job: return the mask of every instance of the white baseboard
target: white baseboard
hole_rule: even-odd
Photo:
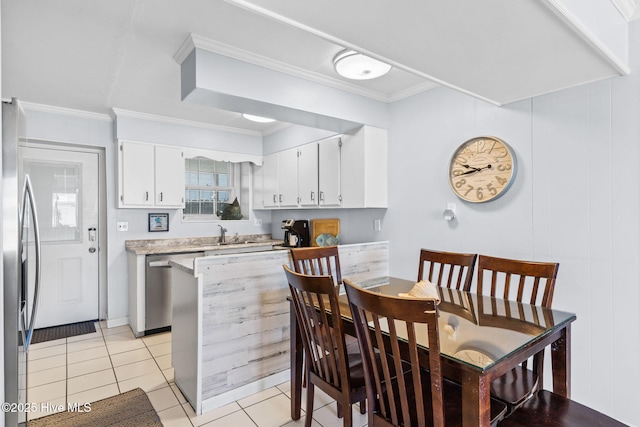
[[[120,326],[127,325],[129,324],[129,320],[128,317],[121,317],[123,318],[107,319],[106,322],[107,328],[111,328]]]

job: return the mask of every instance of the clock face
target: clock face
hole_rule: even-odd
[[[517,165],[515,155],[507,143],[495,137],[476,137],[465,142],[454,152],[449,168],[449,181],[452,189],[460,199],[475,203],[486,202],[498,198],[508,190],[515,178]]]

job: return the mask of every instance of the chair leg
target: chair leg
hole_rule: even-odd
[[[311,427],[312,422],[313,418],[313,414],[314,392],[314,385],[310,380],[307,385],[307,389],[306,393],[307,399],[306,406],[306,410],[305,427]]]
[[[337,408],[337,414],[338,418],[343,418],[344,414],[343,413],[343,407],[341,403],[337,401],[336,400]]]
[[[351,405],[348,401],[340,405],[343,409],[343,427],[352,427],[352,409]]]
[[[359,402],[360,409],[360,413],[362,414],[366,414],[367,409],[366,404],[366,399]]]

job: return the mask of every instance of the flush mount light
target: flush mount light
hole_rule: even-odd
[[[357,80],[364,80],[377,78],[389,72],[392,67],[390,65],[357,52],[349,49],[345,49],[337,54],[333,60],[335,69],[338,74],[346,78]]]
[[[276,120],[275,119],[258,116],[242,113],[242,116],[246,119],[256,122],[263,123],[268,123],[273,122]]]

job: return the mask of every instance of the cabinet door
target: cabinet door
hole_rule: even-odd
[[[265,156],[263,160],[262,172],[263,178],[263,207],[268,208],[278,207],[278,164],[279,158],[278,153],[266,156]]]
[[[298,194],[300,206],[311,207],[318,205],[318,143],[311,143],[299,147],[298,154]]]
[[[356,133],[344,135],[341,151],[342,171],[342,208],[387,208],[387,133],[386,129],[376,128],[369,126],[363,126]]]
[[[153,206],[154,202],[154,146],[150,144],[137,143],[133,142],[124,141],[120,143],[120,188],[119,207],[136,207]]]
[[[287,150],[278,153],[278,201],[280,207],[298,207],[298,202],[297,179],[298,175],[297,170],[297,156],[298,150],[295,148]]]
[[[319,152],[318,156],[319,188],[319,202],[320,206],[341,206],[341,141],[340,137],[320,142],[318,145]]]
[[[155,146],[155,202],[156,206],[184,208],[185,176],[185,162],[183,152],[180,148],[175,147]]]

